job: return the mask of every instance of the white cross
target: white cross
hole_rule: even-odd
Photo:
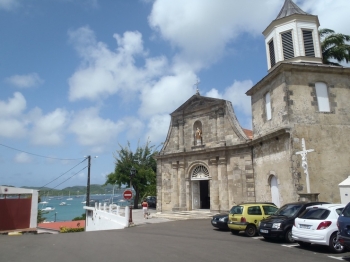
[[[306,176],[307,193],[311,193],[310,187],[310,183],[308,171],[307,157],[307,153],[315,151],[313,150],[315,149],[310,149],[306,150],[305,141],[303,137],[302,140],[302,149],[304,150],[294,153],[296,154],[300,154],[302,158],[302,166],[304,170],[304,172]]]
[[[197,82],[195,83],[196,89],[196,94],[199,95],[200,95],[198,86],[199,86],[200,81],[199,81],[197,77]]]

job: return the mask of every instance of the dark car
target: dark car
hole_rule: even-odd
[[[295,242],[292,236],[292,229],[294,222],[295,218],[299,216],[304,210],[305,212],[306,207],[315,205],[324,204],[328,204],[325,202],[296,202],[292,203],[289,203],[283,206],[276,211],[276,213],[267,218],[262,220],[259,227],[259,233],[266,239],[272,239],[281,238],[285,240],[286,242],[290,243]]]
[[[345,207],[342,212],[339,216],[337,222],[338,230],[338,234],[337,238],[340,244],[347,248],[348,249],[350,249],[350,203],[348,203]]]
[[[228,224],[227,226],[228,218],[228,213],[221,213],[223,214],[218,214],[213,216],[211,222],[211,223],[214,227],[219,229],[222,230],[228,230]]]
[[[157,200],[155,196],[149,196],[145,198],[147,199],[146,200],[147,202],[149,207],[153,207],[156,208],[156,206]]]

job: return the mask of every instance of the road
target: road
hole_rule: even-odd
[[[268,242],[260,237],[250,238],[243,235],[233,235],[228,231],[220,231],[213,228],[207,218],[200,220],[193,220],[173,221],[155,224],[144,224],[120,230],[92,232],[70,233],[53,235],[49,234],[13,236],[0,235],[0,262],[36,262],[40,261],[61,262],[92,261],[96,262],[113,261],[160,261],[231,261],[250,261],[269,262],[273,261],[296,262],[312,262],[335,261],[339,260],[350,261],[350,253],[338,254],[332,254],[324,246],[314,246],[309,249],[303,249],[295,245],[285,244],[281,242]]]

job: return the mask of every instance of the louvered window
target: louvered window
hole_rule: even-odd
[[[312,31],[306,30],[301,31],[303,32],[304,47],[305,51],[305,56],[315,57],[314,46],[312,34]]]
[[[273,40],[271,41],[270,41],[268,45],[269,45],[270,60],[271,66],[272,67],[274,66],[276,62],[275,61],[275,57],[274,44]]]
[[[294,53],[293,42],[292,35],[291,31],[287,32],[286,32],[282,34],[281,33],[282,39],[282,43],[284,58],[284,60],[286,60],[294,57]]]

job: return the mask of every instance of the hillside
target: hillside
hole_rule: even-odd
[[[59,190],[46,187],[42,188],[38,187],[32,187],[24,186],[21,188],[34,189],[40,190],[40,195],[53,196],[59,196],[63,195],[66,196],[70,194],[71,196],[84,195],[86,194],[86,186],[77,186],[67,187],[63,189]],[[109,185],[104,186],[104,185],[103,185],[94,184],[90,185],[90,194],[111,194],[113,190],[113,185],[107,184]],[[115,187],[115,192],[117,189],[117,187]]]

